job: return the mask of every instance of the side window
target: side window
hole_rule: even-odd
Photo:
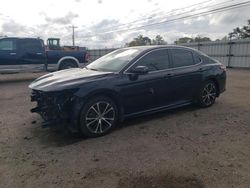
[[[192,52],[186,50],[178,49],[175,49],[171,50],[172,54],[173,66],[175,68],[177,67],[188,66],[196,64],[193,57]]]
[[[4,40],[0,40],[0,50],[7,51],[12,51],[16,50],[16,40],[8,39],[2,39]]]
[[[42,45],[42,43],[38,40],[37,40],[21,39],[20,42],[19,46],[21,47],[19,48],[23,50],[21,51],[30,52],[41,52],[43,50]]]
[[[201,58],[198,54],[194,53],[193,54],[195,64],[200,63],[201,62]]]
[[[149,71],[153,71],[162,70],[169,68],[169,60],[168,51],[165,49],[161,49],[163,50],[156,50],[149,53],[136,62],[136,63],[133,67],[133,68],[137,66],[147,66],[149,69]]]

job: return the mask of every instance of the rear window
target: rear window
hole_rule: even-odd
[[[173,67],[180,67],[194,65],[195,63],[192,52],[188,51],[189,50],[178,49],[175,49],[171,50],[172,53]]]
[[[204,56],[202,57],[204,62],[208,64],[213,64],[217,62],[215,59],[208,56]]]
[[[194,53],[193,54],[195,64],[200,63],[201,62],[201,58],[198,54]]]
[[[0,40],[0,50],[2,50],[11,51],[16,50],[16,40],[8,39],[3,39],[5,40]]]
[[[19,45],[21,50],[22,49],[24,51],[35,52],[39,52],[43,50],[43,48],[42,44],[40,40],[33,40],[25,39],[21,39]]]

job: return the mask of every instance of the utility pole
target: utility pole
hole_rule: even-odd
[[[75,28],[78,28],[76,26],[72,25],[72,39],[73,47],[75,47]]]

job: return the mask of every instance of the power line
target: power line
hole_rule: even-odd
[[[165,12],[169,14],[165,14],[164,17],[162,16],[159,18],[156,19],[165,18],[167,16],[171,13],[175,12],[179,10],[185,10],[185,9],[193,7],[199,5],[203,4],[207,2],[209,2],[212,0],[207,0],[209,1],[204,1],[200,3],[195,4],[188,6],[178,9],[177,9],[167,12]],[[141,21],[145,21],[145,17],[144,19],[140,19],[127,23],[114,26],[116,27],[111,26],[113,27],[110,27],[102,29],[103,30],[109,29],[111,30],[116,29],[121,26],[124,26]],[[224,4],[235,1],[237,0],[229,0],[227,1],[226,1],[219,3],[204,7],[199,8],[199,10],[205,9],[217,6],[223,4]],[[174,16],[178,16],[183,15],[190,12],[191,11],[185,11],[187,12],[178,13],[180,14],[171,15],[172,17]],[[190,10],[193,11],[197,11],[197,9],[195,10]],[[97,35],[99,35],[99,33],[94,34]],[[106,32],[105,30],[104,33]],[[161,12],[163,12],[162,10]],[[94,36],[93,34],[92,36]]]
[[[241,5],[248,4],[250,1],[248,1],[246,2],[240,3],[228,6],[226,6],[214,9],[207,11],[202,12],[191,15],[181,17],[168,20],[162,21],[155,23],[148,24],[144,25],[131,28],[122,29],[112,30],[114,31],[109,31],[101,33],[97,33],[94,35],[89,35],[92,36],[104,34],[107,34],[115,32],[126,31],[137,29],[138,29],[150,26],[157,25],[168,22],[171,22],[177,20],[184,19],[190,17],[199,16],[205,13],[208,13],[217,11],[225,9],[230,9],[230,7],[240,6]],[[178,15],[182,15],[183,14],[178,14]],[[177,15],[173,15],[176,16],[177,16]],[[187,13],[189,13],[188,11]]]
[[[174,16],[178,16],[183,15],[190,12],[190,11],[194,11],[201,10],[213,7],[235,1],[237,0],[230,0],[215,4],[209,6],[201,7],[197,6],[200,5],[211,1],[213,0],[207,0],[209,1],[204,1],[200,3],[195,4],[185,7],[178,9],[173,10],[165,13],[168,13],[156,19],[166,18],[165,17],[169,15],[173,17]],[[139,19],[131,22],[118,25],[115,26],[115,30],[116,29],[119,27],[124,26],[130,25],[130,24],[142,21],[145,21],[145,18],[141,19]],[[196,9],[183,12],[178,14],[172,15],[170,15],[170,14],[179,10],[183,10],[193,7],[195,7],[196,5],[197,7]],[[102,29],[102,30],[111,29],[111,30],[114,29],[113,25],[112,27],[110,27]],[[161,12],[163,12],[162,10]],[[156,20],[155,18],[154,20]],[[98,33],[97,34],[98,36]]]
[[[196,6],[206,3],[213,1],[211,0],[207,0],[199,3],[193,4],[192,5],[177,9],[172,10],[165,13],[169,13],[167,15],[171,13],[178,12],[176,11],[183,10]],[[145,18],[141,19],[138,19],[127,23],[121,24],[116,25],[115,27],[125,26],[128,25],[142,21],[145,21]],[[113,27],[108,27],[101,30],[111,29],[114,27],[112,26]],[[148,18],[152,17],[153,14],[151,12],[151,15],[147,16]],[[225,1],[227,2],[236,1],[234,0],[228,0],[230,1]],[[221,4],[220,2],[219,4]],[[163,12],[162,10],[161,12]]]
[[[212,10],[206,11],[199,13],[198,13],[191,15],[181,17],[169,20],[167,20],[156,23],[149,24],[145,25],[132,28],[126,29],[129,30],[139,29],[142,28],[152,26],[161,24],[175,21],[184,19],[189,18],[198,17],[196,16],[201,16],[213,13],[214,12],[220,12],[236,8],[240,8],[240,7],[249,5],[250,1],[248,1],[246,2],[240,3],[232,5],[219,8],[214,9]],[[124,31],[122,30],[117,30],[115,31],[114,32]],[[112,32],[113,32],[113,31],[109,31]]]
[[[231,5],[218,8],[202,12],[185,16],[180,17],[172,19],[166,20],[160,22],[148,24],[131,28],[124,29],[120,29],[112,31],[109,31],[101,33],[97,33],[94,35],[90,35],[82,37],[83,38],[88,38],[93,37],[97,35],[101,35],[113,33],[118,32],[122,32],[129,31],[137,29],[141,29],[147,27],[164,24],[167,23],[171,23],[180,20],[188,19],[196,17],[208,15],[212,13],[214,13],[226,11],[233,9],[239,8],[247,6],[249,6],[250,1],[246,1],[246,2],[239,3]]]
[[[220,2],[222,3],[213,4],[209,6],[205,6],[205,5],[202,7],[197,6],[197,8],[193,9],[183,12],[180,12],[182,13],[172,15],[170,14],[171,12],[162,16],[156,19],[158,19],[167,18],[165,17],[169,15],[173,17],[176,16],[184,15],[191,12],[199,11],[205,9],[216,7],[219,5],[222,5],[230,2],[237,1],[235,0],[227,0],[229,1]]]

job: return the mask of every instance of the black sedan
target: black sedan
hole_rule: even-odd
[[[67,124],[71,131],[79,131],[89,137],[94,137],[103,135],[109,132],[121,121],[127,118],[179,107],[195,103],[203,107],[208,107],[214,104],[216,98],[225,90],[226,76],[225,66],[217,61],[200,52],[190,48],[175,46],[144,46],[119,49],[104,56],[91,63],[84,68],[75,68],[51,73],[41,77],[32,82],[29,86],[32,89],[31,100],[37,102],[37,107],[30,110],[40,114],[44,120],[43,126],[51,126]]]

